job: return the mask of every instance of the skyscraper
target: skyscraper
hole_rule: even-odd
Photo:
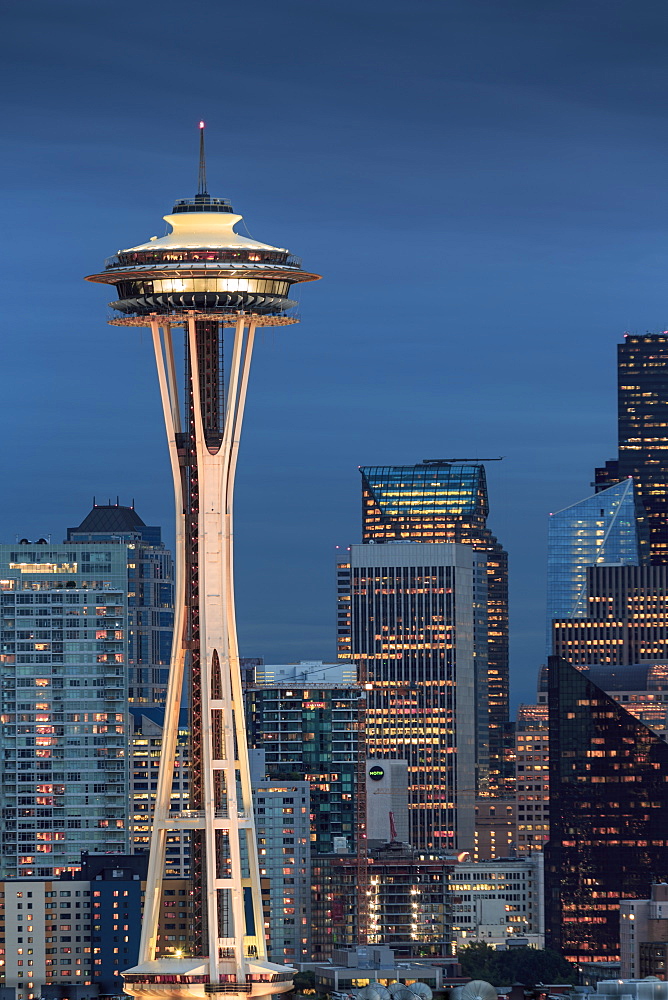
[[[664,879],[668,868],[668,744],[629,713],[583,673],[558,656],[549,658],[550,792],[550,839],[545,846],[546,946],[558,950],[574,963],[618,960],[620,951],[620,898],[647,898],[654,879]]]
[[[653,564],[668,563],[668,332],[658,334],[626,335],[623,343],[618,346],[618,457],[595,471],[596,485],[602,488],[632,476],[647,514],[650,545],[650,557]]]
[[[205,996],[209,992],[261,996],[289,990],[292,970],[267,963],[234,606],[232,534],[234,480],[256,327],[285,326],[298,321],[288,314],[295,304],[288,296],[293,284],[318,278],[301,270],[301,262],[285,250],[260,243],[233,230],[241,220],[227,200],[210,196],[207,190],[202,121],[200,125],[200,171],[196,198],[179,200],[166,218],[171,233],[120,252],[106,262],[105,270],[88,279],[117,287],[115,324],[151,328],[175,491],[177,552],[175,626],[149,866],[139,965],[125,974],[125,991],[135,995]],[[181,828],[193,831],[193,861],[197,955],[187,960],[155,957],[167,831]],[[187,667],[192,721],[191,809],[185,814],[170,811],[179,712]],[[180,399],[171,330],[185,328],[185,391]]]
[[[82,849],[91,847],[100,852],[125,853],[128,846],[127,814],[129,797],[128,748],[130,741],[128,702],[128,545],[118,542],[50,544],[43,538],[33,544],[25,539],[17,544],[0,546],[0,584],[2,608],[2,772],[0,780],[1,877],[32,876],[50,877],[78,867]]]
[[[627,479],[551,515],[548,524],[547,615],[548,653],[551,652],[552,621],[557,618],[587,617],[587,602],[586,571],[588,566],[605,564],[638,565],[648,560],[648,550],[642,506],[637,503],[632,478]]]
[[[174,593],[172,556],[163,543],[159,526],[146,526],[134,508],[115,504],[95,504],[79,526],[67,529],[67,541],[86,542],[92,547],[97,543],[111,542],[124,543],[127,547],[127,581],[129,626],[128,639],[128,696],[131,703],[148,707],[164,705],[172,640]]]
[[[603,565],[587,567],[586,617],[580,618],[556,619],[553,623],[553,652],[581,668],[591,664],[612,665],[633,664],[648,660],[668,665],[668,565],[614,566]]]
[[[357,663],[360,683],[367,690],[366,747],[370,758],[404,759],[408,762],[409,832],[411,845],[421,850],[472,850],[474,838],[474,796],[476,784],[476,742],[485,742],[476,710],[477,674],[482,685],[486,679],[484,649],[476,660],[477,615],[486,616],[487,554],[458,543],[425,544],[408,541],[404,544],[352,545],[346,562],[340,559],[340,596],[349,618],[348,655]],[[481,592],[486,600],[475,600]]]
[[[518,707],[516,730],[516,847],[518,852],[525,853],[541,850],[545,841],[549,840],[549,729],[547,704],[523,704]]]
[[[489,735],[489,790],[494,793],[502,792],[506,777],[503,773],[503,724],[508,722],[509,706],[508,580],[508,555],[487,526],[489,507],[484,465],[478,462],[434,460],[412,466],[362,467],[362,491],[363,543],[406,541],[425,543],[461,542],[487,553],[487,688]]]

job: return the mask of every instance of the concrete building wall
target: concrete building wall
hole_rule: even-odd
[[[499,859],[491,862],[463,863],[453,868],[449,878],[449,890],[451,894],[453,936],[458,947],[477,941],[484,941],[491,945],[503,945],[515,938],[527,938],[531,946],[544,948],[543,865],[542,854],[538,853],[530,857]]]
[[[402,843],[409,843],[408,806],[408,761],[377,758],[366,760],[367,835],[368,840],[388,841],[393,838]],[[396,836],[391,838],[390,812],[396,831]]]

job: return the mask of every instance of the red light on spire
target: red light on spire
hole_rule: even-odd
[[[205,122],[200,120],[199,124],[199,128],[202,129],[206,128],[205,127]]]

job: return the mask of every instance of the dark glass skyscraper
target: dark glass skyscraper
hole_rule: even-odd
[[[633,477],[647,513],[650,541],[650,559],[653,564],[664,564],[668,562],[668,332],[656,334],[625,335],[624,343],[618,346],[618,458],[596,470],[596,487],[604,488],[629,476]]]
[[[546,946],[559,951],[572,962],[618,961],[620,948],[619,901],[625,898],[648,898],[652,881],[664,881],[668,874],[668,744],[629,713],[592,680],[602,671],[600,682],[605,683],[609,670],[595,667],[586,673],[578,670],[560,657],[549,657],[550,788],[550,839],[545,848]]]
[[[438,460],[411,466],[361,467],[363,495],[363,543],[405,541],[427,543],[461,542],[487,554],[487,653],[489,721],[489,787],[493,793],[503,790],[503,725],[508,722],[509,704],[508,584],[508,555],[486,524],[489,510],[485,468],[481,463]]]

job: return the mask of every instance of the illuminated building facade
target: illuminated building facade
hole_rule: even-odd
[[[274,785],[302,780],[308,782],[308,857],[327,854],[347,855],[354,863],[356,874],[352,882],[357,896],[352,911],[355,915],[355,935],[363,936],[366,913],[366,819],[364,727],[365,693],[355,681],[355,671],[351,664],[312,661],[288,665],[263,665],[256,670],[256,682],[246,688],[249,745],[264,756],[263,770]],[[282,933],[282,910],[275,904],[275,887],[272,883],[272,925],[269,938],[270,953],[276,961],[281,954],[304,958],[304,948],[310,949],[310,921],[307,935],[299,933],[299,923],[286,925],[286,935]],[[286,874],[294,884],[299,897],[309,885],[302,872]],[[268,840],[271,835],[257,813],[258,836]],[[269,874],[262,852],[267,846],[260,843],[260,871]],[[295,903],[285,904],[300,910],[312,907],[299,899]],[[328,901],[336,906],[330,891]],[[314,899],[318,898],[318,890],[314,888]]]
[[[399,957],[443,956],[451,954],[451,928],[450,897],[448,892],[449,876],[458,863],[457,856],[448,857],[420,852],[398,842],[381,844],[376,842],[369,845],[369,945],[385,945],[391,947]]]
[[[487,575],[486,554],[461,543],[406,543],[352,545],[339,572],[349,620],[351,659],[357,663],[360,683],[367,691],[366,744],[369,758],[405,759],[408,764],[409,830],[410,843],[421,851],[472,850],[474,837],[474,798],[476,783],[476,743],[481,737],[476,706],[477,683],[486,681],[485,649],[476,657],[477,615],[486,616],[486,601],[477,602],[477,594],[486,595]]]
[[[0,880],[1,907],[0,912],[0,934],[3,949],[0,970],[0,988],[12,989],[16,1000],[36,1000],[45,994],[46,989],[55,985],[87,988],[85,995],[96,996],[99,990],[93,984],[94,963],[91,940],[91,882],[80,878],[66,880],[31,878]]]
[[[601,468],[596,469],[596,485],[602,488],[632,476],[646,512],[649,532],[651,562],[656,565],[668,563],[668,334],[663,334],[626,335],[623,343],[618,346],[618,457]]]
[[[249,746],[265,751],[266,776],[272,781],[307,780],[310,786],[311,826],[309,837],[313,852],[327,853],[342,849],[348,852],[356,852],[358,832],[364,832],[365,816],[359,812],[364,805],[364,794],[359,791],[359,769],[364,783],[364,693],[358,685],[350,682],[351,670],[343,664],[305,663],[285,666],[264,666],[257,671],[258,678],[271,677],[270,681],[260,681],[246,691]]]
[[[67,542],[88,542],[92,548],[99,543],[118,543],[127,546],[127,580],[129,625],[128,636],[128,696],[131,703],[148,706],[164,705],[172,641],[174,594],[172,555],[162,542],[160,527],[145,525],[134,508],[111,503],[107,505],[96,504],[78,527],[68,529]]]
[[[481,463],[457,461],[427,461],[415,466],[362,467],[363,543],[406,541],[441,544],[451,542],[466,543],[487,554],[487,614],[485,623],[487,651],[487,695],[481,691],[478,703],[484,710],[485,697],[488,705],[489,749],[489,792],[500,795],[506,785],[503,764],[503,724],[507,722],[509,711],[508,568],[507,553],[486,525],[489,509],[485,469]],[[345,656],[345,641],[340,645]]]
[[[127,748],[131,738],[128,705],[128,545],[117,542],[50,544],[44,541],[0,546],[0,599],[2,603],[2,772],[0,780],[1,877],[53,876],[78,867],[83,848],[102,852],[123,853],[128,849],[129,772]]]
[[[166,218],[169,234],[118,252],[89,280],[116,287],[112,325],[151,328],[174,487],[176,516],[176,589],[174,633],[138,966],[125,972],[124,991],[135,996],[203,996],[211,992],[258,997],[290,990],[292,970],[267,962],[235,614],[233,568],[233,495],[240,439],[256,329],[263,326],[282,327],[297,322],[289,294],[293,284],[314,279],[287,250],[261,243],[234,231],[242,219],[227,200],[208,195],[204,158],[204,123],[200,123],[200,176],[197,196],[178,200]],[[196,954],[190,958],[155,958],[167,835],[172,830],[191,831]],[[190,700],[192,745],[189,811],[173,812],[171,798],[181,700],[186,690]],[[185,351],[174,351],[173,329],[184,329]],[[177,368],[185,352],[184,371]]]
[[[272,961],[283,962],[309,961],[311,956],[311,859],[309,785],[307,781],[277,782],[257,780],[253,779],[260,874],[267,884],[265,919],[269,957]]]
[[[515,845],[518,853],[529,853],[540,850],[549,837],[549,722],[547,703],[519,705],[516,728],[516,830]]]
[[[133,730],[130,763],[130,791],[131,799],[130,822],[130,845],[133,852],[148,851],[150,843],[151,819],[157,792],[158,774],[163,742],[164,708],[139,708],[132,706],[131,713]],[[189,776],[190,736],[186,711],[182,710],[179,717],[175,764],[171,793],[172,811],[183,812],[189,808]],[[185,877],[190,874],[191,862],[191,839],[187,831],[175,830],[168,833],[165,852],[165,876],[170,877]]]
[[[546,920],[546,946],[557,950],[573,963],[618,961],[620,953],[620,900],[649,897],[651,883],[668,872],[668,744],[611,698],[584,673],[557,656],[549,659],[550,788],[550,839],[545,846]]]
[[[637,565],[647,561],[648,549],[643,512],[636,500],[633,481],[629,478],[551,515],[548,524],[547,607],[548,653],[551,653],[552,623],[553,619],[586,617],[588,611],[586,570],[588,566],[604,564]]]
[[[587,676],[591,680],[634,717],[665,739],[668,735],[668,664],[642,663],[618,667],[602,666],[591,666],[587,668]]]
[[[83,851],[80,861],[80,869],[73,879],[69,874],[58,879],[23,878],[0,881],[0,933],[2,952],[0,967],[0,988],[9,986],[17,1000],[35,1000],[40,997],[65,997],[90,998],[118,996],[122,993],[121,971],[137,959],[147,863],[147,855],[90,854]],[[187,880],[169,878],[164,885],[165,907],[160,916],[158,948],[165,952],[190,951],[192,920],[192,892]]]
[[[647,566],[596,566],[587,568],[587,612],[584,618],[554,620],[553,625],[553,646],[555,655],[561,656],[579,668],[594,664],[625,665],[649,661],[668,664],[668,566]]]
[[[495,798],[484,797],[475,800],[475,836],[472,857],[474,861],[485,861],[508,856],[514,847],[516,840],[516,798]]]

